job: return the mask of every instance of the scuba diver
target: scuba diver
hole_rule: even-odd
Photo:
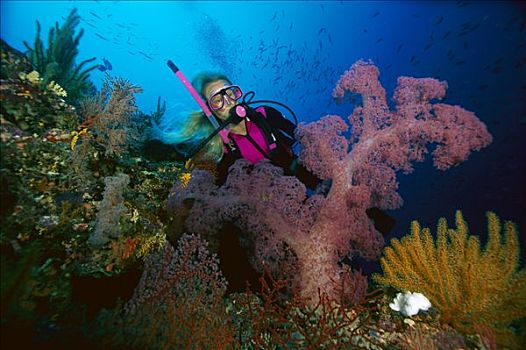
[[[228,168],[238,159],[243,158],[254,164],[263,159],[269,159],[273,164],[283,168],[285,175],[295,176],[310,189],[314,189],[321,181],[299,163],[292,149],[295,143],[294,132],[297,125],[284,117],[277,109],[267,105],[262,105],[255,108],[249,106],[254,103],[267,102],[283,106],[295,117],[294,113],[286,106],[278,102],[266,100],[262,101],[252,101],[253,91],[244,94],[239,86],[234,84],[223,74],[206,72],[197,75],[190,84],[186,81],[185,85],[190,91],[198,94],[196,100],[202,107],[203,111],[191,113],[187,121],[179,130],[171,131],[163,130],[154,123],[151,137],[171,146],[187,160],[195,164],[215,164],[216,184],[223,184],[228,174]],[[174,64],[169,61],[169,66],[176,74],[180,72]]]
[[[294,132],[297,126],[296,116],[290,108],[279,102],[268,100],[251,101],[255,94],[252,90],[245,95],[239,86],[234,84],[223,74],[206,72],[198,74],[191,83],[170,59],[167,63],[172,71],[180,80],[201,108],[199,112],[191,113],[188,120],[179,130],[173,131],[163,130],[153,122],[152,137],[165,145],[171,145],[186,161],[190,160],[196,164],[214,164],[216,177],[216,185],[222,185],[226,180],[229,167],[238,159],[243,158],[254,164],[264,159],[269,159],[273,164],[283,168],[285,175],[297,177],[309,189],[326,195],[330,187],[330,181],[322,181],[299,163],[292,149],[295,143]],[[395,226],[395,220],[378,208],[369,208],[366,212],[378,231],[385,235]],[[265,104],[252,109],[249,105],[262,102],[272,103],[286,108],[294,118],[295,124],[287,119],[276,109]]]
[[[229,168],[238,158],[243,158],[254,164],[263,159],[269,159],[273,164],[282,167],[285,175],[297,177],[307,188],[326,195],[331,183],[323,182],[299,163],[292,149],[295,143],[294,132],[297,126],[296,116],[290,108],[279,102],[268,100],[251,101],[255,94],[252,90],[245,94],[238,85],[233,84],[228,77],[222,74],[206,72],[198,74],[191,83],[170,59],[166,64],[179,79],[201,108],[201,111],[191,113],[187,121],[179,130],[173,131],[163,130],[153,121],[152,140],[158,140],[165,145],[171,145],[170,150],[176,150],[183,159],[198,164],[213,164],[216,176],[216,184],[221,185],[225,182]],[[395,226],[395,220],[378,208],[369,208],[366,212],[378,231],[385,235]],[[276,104],[288,110],[296,122],[294,123],[287,119],[276,109],[265,104],[252,109],[249,105],[262,102]]]

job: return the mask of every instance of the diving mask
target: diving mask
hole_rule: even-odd
[[[228,85],[215,92],[212,92],[209,97],[208,100],[209,107],[214,111],[223,108],[225,101],[225,96],[229,98],[232,101],[236,101],[240,99],[243,95],[242,91],[239,86],[235,85]]]

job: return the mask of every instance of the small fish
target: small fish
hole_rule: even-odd
[[[397,48],[396,52],[399,53],[403,46],[403,44],[399,44],[399,46]]]
[[[91,15],[99,19],[103,19],[102,18],[92,11],[89,11]]]
[[[137,52],[146,58],[150,60],[152,60],[152,57],[142,51],[139,51]]]
[[[271,19],[271,20],[275,20],[277,16],[277,11],[275,11],[272,18]]]
[[[318,33],[318,35],[319,35],[324,32],[326,32],[326,28],[322,27],[322,29],[321,27]]]
[[[464,65],[465,63],[465,61],[461,60],[457,61],[456,60],[455,65]]]
[[[381,36],[380,38],[376,40],[376,43],[380,43],[383,39]]]
[[[105,66],[108,70],[112,70],[112,65],[107,59],[103,58],[102,60]]]
[[[365,29],[364,27],[363,32],[367,33],[368,31],[366,27]]]
[[[328,39],[331,44],[332,44],[332,39],[330,34],[328,34]]]
[[[379,11],[376,11],[372,16],[371,18],[373,18],[377,17],[380,13]]]
[[[442,39],[446,39],[449,35],[451,32],[452,31],[448,31],[443,35]]]
[[[108,41],[108,39],[107,39],[103,36],[98,33],[95,33],[96,36],[106,41]]]
[[[289,29],[289,31],[291,31],[293,27],[293,23],[291,23]]]
[[[436,22],[433,24],[437,25],[441,23],[442,23],[443,19],[444,19],[443,16],[440,16]]]
[[[110,62],[107,60],[108,59],[102,58],[103,64],[102,64],[97,67],[100,71],[104,72],[105,71],[110,71],[112,70],[112,66]]]
[[[424,47],[424,51],[426,51],[430,48],[432,47],[433,43],[429,43]]]

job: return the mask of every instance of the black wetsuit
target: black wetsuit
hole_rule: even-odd
[[[252,115],[251,119],[265,135],[270,144],[271,132],[276,139],[276,148],[267,155],[262,150],[260,153],[265,154],[272,164],[282,167],[286,176],[295,176],[310,189],[314,189],[320,183],[320,179],[310,172],[307,169],[297,162],[297,158],[292,151],[292,147],[295,142],[294,133],[296,125],[284,117],[279,111],[272,107],[268,106],[263,106],[266,114],[266,118],[260,113],[254,110],[250,111],[258,115]],[[238,159],[243,158],[239,149],[234,143],[235,149],[225,154],[218,165],[218,173],[217,184],[223,184],[226,180],[228,173],[228,168]],[[248,134],[244,136],[259,150],[257,143]]]

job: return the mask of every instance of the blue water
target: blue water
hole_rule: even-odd
[[[331,92],[340,75],[358,59],[372,59],[380,68],[382,84],[391,98],[398,76],[432,77],[447,81],[449,86],[444,103],[457,104],[475,113],[487,126],[494,139],[490,146],[471,155],[468,161],[444,173],[432,168],[429,160],[416,166],[413,174],[399,177],[401,194],[405,201],[403,208],[390,213],[398,220],[392,236],[398,236],[408,231],[410,219],[418,219],[422,224],[435,226],[438,217],[444,216],[453,221],[455,210],[461,209],[474,233],[485,233],[485,211],[492,210],[501,217],[518,223],[525,247],[526,219],[526,161],[526,7],[518,2],[465,1],[437,2],[256,1],[208,2],[163,1],[133,2],[109,1],[1,1],[1,37],[14,47],[24,52],[23,40],[32,44],[35,36],[35,21],[40,20],[44,39],[55,21],[62,22],[72,8],[77,7],[82,20],[80,26],[85,32],[80,44],[79,60],[96,57],[101,65],[104,57],[113,65],[110,74],[124,77],[143,87],[144,92],[138,96],[139,109],[147,113],[155,110],[158,95],[168,102],[168,113],[176,113],[180,106],[198,108],[165,64],[171,58],[189,79],[202,70],[216,70],[227,74],[246,91],[254,89],[257,98],[272,99],[288,104],[302,122],[314,121],[327,114],[350,115],[352,105],[336,105],[331,97]],[[101,85],[103,73],[97,70],[90,77],[97,86]]]

